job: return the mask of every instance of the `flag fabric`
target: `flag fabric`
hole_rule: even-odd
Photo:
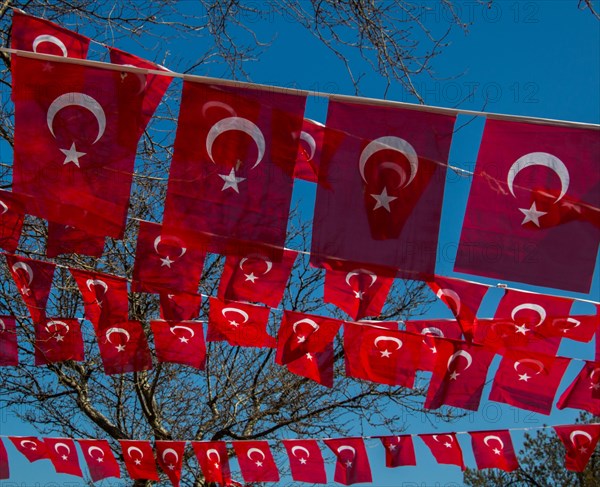
[[[490,400],[507,404],[524,409],[548,415],[551,411],[554,398],[563,375],[569,363],[569,358],[551,356],[538,353],[524,351],[520,352],[515,351],[504,355],[500,363],[494,379],[489,397]]]
[[[477,465],[478,470],[493,468],[497,468],[509,472],[516,470],[519,466],[518,460],[515,453],[510,434],[508,430],[494,431],[470,432],[473,451]]]
[[[12,253],[16,251],[21,234],[24,217],[24,203],[21,196],[9,191],[0,190],[0,248]]]
[[[241,472],[245,482],[251,483],[254,482],[275,482],[279,481],[279,473],[267,441],[234,441],[232,444],[236,454]]]
[[[97,482],[103,479],[110,477],[120,478],[120,469],[108,442],[106,440],[90,439],[79,439],[77,441],[82,451],[85,460],[87,464],[90,476],[93,482]]]
[[[74,440],[67,438],[44,438],[44,442],[50,459],[57,473],[63,473],[83,477]]]
[[[47,448],[44,442],[35,437],[27,436],[23,437],[15,436],[10,436],[9,438],[17,450],[26,457],[29,462],[34,462],[43,459],[49,459]]]
[[[600,208],[600,177],[597,170],[597,162],[600,158],[600,143],[597,130],[488,119],[486,122],[468,202],[454,270],[487,277],[579,292],[589,292],[600,239],[600,230],[597,225],[583,218],[582,207]],[[562,208],[569,210],[569,218],[561,218]]]
[[[364,482],[372,482],[372,476],[368,457],[363,438],[344,438],[342,439],[329,439],[323,440],[335,455],[337,460],[335,468],[334,481],[346,485]]]
[[[547,335],[556,337],[565,338],[586,343],[591,341],[598,329],[600,331],[600,314],[593,315],[573,315],[562,317],[553,317],[546,329]]]
[[[155,442],[155,446],[158,464],[167,476],[174,487],[179,487],[180,483],[186,441],[159,441],[161,440]]]
[[[267,334],[267,325],[270,309],[266,307],[233,302],[224,302],[216,298],[210,297],[209,317],[207,335],[207,341],[226,341],[232,346],[276,348],[276,339]]]
[[[160,479],[156,465],[153,448],[149,441],[139,440],[119,440],[123,454],[123,458],[128,474],[131,479],[158,480]]]
[[[418,369],[425,371],[433,371],[438,361],[447,361],[454,351],[454,342],[462,342],[462,330],[457,320],[410,320],[405,322],[405,328],[408,332],[421,335],[421,351]]]
[[[262,253],[256,252],[243,256],[227,255],[218,290],[218,298],[225,300],[259,302],[273,308],[279,306],[298,253],[292,250],[284,249],[281,259],[273,263],[266,250]]]
[[[15,317],[10,316],[0,316],[0,366],[15,366],[19,364],[18,355],[18,347],[16,323]]]
[[[198,317],[202,302],[202,295],[185,293],[177,294],[170,294],[160,293],[160,317],[162,320],[173,321],[185,321],[192,320]]]
[[[132,292],[138,292],[159,293],[163,292],[176,293],[197,293],[204,262],[204,253],[196,249],[190,248],[184,239],[172,234],[164,233],[160,224],[140,221],[132,282]]]
[[[386,467],[393,468],[403,466],[416,466],[416,461],[413,442],[411,435],[405,435],[401,436],[391,436],[379,437],[385,449],[385,457]]]
[[[46,307],[50,292],[55,268],[55,263],[44,262],[10,254],[6,254],[6,260],[13,279],[22,298],[28,309],[32,319],[36,323],[42,321],[46,316]]]
[[[219,442],[191,442],[194,451],[205,479],[209,483],[216,483],[227,486],[231,478],[227,446],[225,442],[217,441]]]
[[[311,263],[318,267],[330,259],[335,259],[402,270],[402,277],[428,277],[434,273],[446,168],[455,117],[451,116],[408,109],[346,102],[330,97],[319,175],[312,234]]]
[[[248,253],[249,249],[240,249],[240,241],[251,246],[255,244],[273,246],[273,254],[280,255],[285,242],[293,182],[293,174],[298,143],[293,134],[301,130],[306,97],[270,91],[224,86],[215,86],[185,81],[183,85],[182,99],[166,201],[163,223],[165,230],[208,246],[209,251],[224,254],[243,252]]]
[[[98,236],[92,235],[85,231],[71,226],[52,222],[48,222],[48,236],[46,246],[46,253],[47,257],[52,258],[65,254],[79,254],[98,258],[102,256],[104,248],[105,240],[104,236]]]
[[[583,424],[559,426],[554,426],[555,431],[566,449],[565,462],[566,469],[572,471],[581,472],[585,470],[591,456],[594,452],[600,438],[600,423],[594,424]]]
[[[191,321],[173,321],[155,320],[150,322],[151,329],[154,336],[154,341],[156,357],[159,363],[165,362],[176,363],[193,367],[200,370],[204,370],[206,359],[206,347],[204,339],[203,323]]]
[[[418,435],[421,439],[428,447],[438,463],[442,464],[457,465],[463,470],[466,468],[463,459],[462,450],[454,433],[447,433],[445,434],[424,434]]]
[[[299,358],[285,364],[289,372],[312,380],[326,387],[333,388],[334,368],[334,351],[333,342],[325,347],[321,352],[308,352]]]
[[[130,321],[117,322],[96,331],[97,339],[104,368],[105,374],[110,375],[147,370],[152,368],[152,362],[151,355],[146,336],[140,321],[128,320]]]
[[[318,122],[308,119],[304,119],[301,130],[298,135],[299,142],[295,168],[294,171],[294,178],[301,179],[310,182],[317,183],[318,179],[319,167],[325,130],[325,126]]]
[[[84,360],[84,346],[80,323],[78,319],[72,318],[49,318],[35,324],[35,365],[38,366],[71,360],[79,362]]]
[[[573,381],[560,397],[557,403],[557,409],[571,408],[584,410],[589,412],[596,416],[600,416],[600,361],[593,362],[591,361],[585,361],[581,370]]]
[[[289,460],[292,478],[297,482],[302,482],[322,484],[326,484],[327,482],[324,460],[319,446],[317,440],[283,440],[282,442],[286,450]]]
[[[10,472],[7,452],[3,442],[0,437],[0,479],[10,479]]]

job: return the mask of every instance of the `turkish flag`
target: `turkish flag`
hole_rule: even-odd
[[[569,386],[562,394],[557,403],[557,409],[571,408],[585,410],[596,416],[600,416],[600,362],[585,361],[581,370],[577,376]]]
[[[194,451],[201,468],[203,474],[207,483],[216,483],[227,486],[231,478],[227,447],[226,442],[191,442]]]
[[[433,371],[436,363],[440,360],[447,360],[454,351],[454,342],[462,342],[462,330],[457,320],[410,320],[405,322],[405,328],[408,332],[421,335],[421,352],[418,367],[419,370],[428,371]]]
[[[20,294],[29,311],[34,323],[42,321],[46,315],[46,307],[52,283],[55,268],[55,264],[26,258],[19,256],[9,254],[5,254],[8,267]]]
[[[0,366],[15,366],[19,364],[18,355],[18,348],[16,324],[15,318],[11,316],[0,316]]]
[[[254,252],[245,256],[227,255],[218,290],[218,298],[225,300],[261,302],[272,308],[277,307],[281,301],[296,258],[299,253],[285,248],[280,260],[274,262],[270,259],[266,250],[262,253]]]
[[[391,436],[379,437],[385,449],[386,467],[393,468],[403,466],[416,466],[416,461],[414,447],[411,435],[405,435],[401,436]]]
[[[160,318],[169,321],[186,321],[195,319],[199,315],[202,302],[202,296],[197,294],[181,293],[183,294],[168,294],[160,293]]]
[[[373,265],[402,270],[405,277],[431,276],[434,272],[446,168],[455,117],[422,111],[341,101],[332,97],[329,104],[313,222],[311,261],[318,268],[325,261],[333,258],[368,265]]]
[[[96,331],[99,348],[105,372],[106,375],[120,374],[131,372],[138,372],[144,370],[152,369],[152,361],[147,339],[142,326],[141,322],[130,320],[129,321],[117,322]]]
[[[453,342],[453,353],[446,359],[440,355],[434,368],[424,406],[429,409],[437,409],[443,405],[447,405],[475,411],[479,408],[482,393],[486,382],[487,373],[495,354],[481,346],[467,344],[463,342]]]
[[[17,450],[26,457],[29,462],[34,462],[43,459],[49,459],[47,448],[44,442],[35,437],[27,436],[23,437],[19,436],[10,436],[9,438]]]
[[[120,478],[120,469],[108,442],[106,440],[90,439],[79,439],[77,441],[81,449],[89,470],[90,476],[93,482],[97,482],[103,479],[110,477]]]
[[[119,440],[121,447],[126,468],[130,478],[134,480],[136,479],[153,480],[159,481],[160,479],[156,465],[153,449],[149,441],[137,440]]]
[[[566,469],[572,471],[581,472],[585,470],[590,458],[594,452],[597,444],[600,439],[600,423],[594,424],[582,424],[559,426],[553,426],[556,432],[566,449],[565,464]]]
[[[21,50],[73,58],[86,59],[90,39],[82,35],[64,28],[47,20],[28,15],[21,10],[13,9],[13,14],[11,36],[11,48]]]
[[[462,450],[457,440],[455,433],[446,433],[444,434],[424,434],[418,435],[427,446],[438,463],[443,464],[458,465],[463,471],[466,468],[463,460]]]
[[[169,479],[174,487],[179,487],[180,483],[183,460],[186,441],[156,441],[155,445],[158,464]]]
[[[406,331],[427,336],[431,336],[459,341],[463,338],[461,325],[457,320],[447,319],[427,319],[425,320],[408,320],[404,322]]]
[[[563,199],[596,208],[600,207],[600,176],[597,170],[597,162],[600,158],[600,141],[597,130],[487,119],[468,202],[454,270],[472,274],[542,286],[581,292],[589,292],[600,239],[600,228],[585,219],[564,218],[553,222],[556,205],[563,205]],[[538,196],[540,191],[554,196],[550,198]]]
[[[204,262],[205,253],[189,247],[185,240],[172,234],[165,234],[160,224],[141,221],[139,227],[135,261],[133,270],[132,291],[154,293],[166,292],[173,293],[197,293]]]
[[[226,341],[232,346],[276,348],[276,339],[267,334],[267,324],[271,308],[233,302],[224,302],[216,298],[210,297],[210,304],[207,337],[207,342],[218,341]]]
[[[276,92],[227,86],[216,86],[184,81],[182,99],[163,220],[165,230],[185,237],[202,245],[208,244],[211,252],[226,254],[239,252],[239,243],[274,245],[272,253],[280,255],[285,242],[298,140],[293,135],[301,130],[306,97]]]
[[[421,346],[420,337],[410,333],[354,323],[344,323],[344,351],[346,372],[347,376],[395,386],[413,387]]]
[[[497,468],[509,472],[516,470],[520,466],[514,450],[509,430],[501,430],[499,431],[492,431],[470,432],[473,451],[478,469]]]
[[[126,321],[128,318],[128,303],[127,280],[121,277],[106,274],[97,272],[86,271],[70,268],[70,272],[75,280],[82,295],[86,318],[93,324],[97,332],[111,325],[116,322]]]
[[[46,246],[46,256],[52,258],[65,254],[79,254],[98,258],[102,256],[104,248],[105,240],[104,236],[98,236],[92,235],[85,231],[71,226],[52,222],[48,222],[48,236]]]
[[[331,345],[342,323],[341,321],[325,317],[284,310],[282,320],[278,334],[277,354],[275,359],[276,363],[283,365],[294,361],[304,356],[308,353],[315,353],[323,351],[326,347]]]
[[[12,253],[16,251],[21,234],[24,217],[24,203],[21,196],[5,190],[0,190],[0,248]]]
[[[54,466],[57,473],[63,473],[83,477],[74,441],[68,438],[44,438],[44,443],[46,446],[49,458]]]
[[[508,404],[524,409],[548,415],[551,411],[554,398],[563,375],[569,363],[569,358],[551,356],[538,353],[523,351],[506,352],[500,363],[494,379],[489,397],[490,400]]]
[[[153,320],[150,324],[154,338],[155,351],[158,362],[165,362],[176,363],[193,367],[200,370],[204,370],[206,359],[206,347],[204,339],[203,323],[191,321],[175,321]]]
[[[596,333],[600,328],[600,315],[597,314],[593,315],[574,315],[562,317],[550,317],[548,326],[544,329],[549,336],[564,338],[586,343],[591,341]]]
[[[309,182],[317,183],[322,149],[325,132],[325,126],[318,122],[308,119],[304,119],[301,130],[298,135],[299,142],[295,168],[294,173],[294,178],[305,180]]]
[[[317,441],[315,440],[282,440],[284,446],[287,452],[290,464],[292,478],[298,482],[326,484],[327,482],[324,460]]]
[[[363,438],[358,438],[329,439],[323,440],[326,445],[330,448],[337,458],[334,476],[334,481],[346,485],[364,482],[372,482],[372,476],[368,457]]]
[[[308,378],[326,387],[333,388],[334,364],[334,348],[332,342],[321,351],[317,352],[308,352],[304,355],[286,364],[288,371],[296,375]]]
[[[241,472],[244,479],[247,483],[258,482],[275,482],[279,481],[279,473],[271,452],[267,441],[234,441],[232,444],[236,454]]]
[[[21,57],[13,57],[13,100],[15,104],[14,165],[14,190],[27,196],[26,212],[57,223],[72,226],[93,235],[122,238],[126,222],[134,164],[140,131],[143,126],[142,105],[143,95],[136,92],[137,88],[125,82],[119,71],[87,66]]]
[[[35,325],[35,365],[38,366],[70,360],[80,362],[84,360],[84,346],[80,323],[78,319],[72,318],[48,318],[36,324]]]
[[[8,458],[7,452],[4,445],[2,439],[0,439],[0,479],[10,479],[10,474]]]

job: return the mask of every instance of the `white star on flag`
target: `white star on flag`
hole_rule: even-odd
[[[87,154],[83,152],[77,152],[76,147],[74,141],[71,146],[68,150],[64,149],[59,150],[65,154],[65,159],[63,163],[65,165],[71,162],[75,164],[78,167],[80,167],[79,158]]]
[[[389,203],[398,198],[387,194],[387,189],[385,186],[381,194],[370,194],[376,200],[376,204],[373,209],[373,211],[377,209],[382,207],[386,210],[391,213],[391,209]]]
[[[171,264],[175,262],[174,261],[170,259],[170,256],[165,257],[167,258],[161,258],[161,267],[164,266],[171,268]]]
[[[251,281],[253,284],[259,278],[252,273],[249,274],[244,274],[246,279],[244,280],[247,281]]]
[[[524,335],[530,330],[524,325],[519,326],[515,325],[516,331],[514,332],[519,333],[520,333]]]
[[[537,227],[540,227],[539,218],[548,212],[544,212],[538,211],[536,205],[535,200],[529,209],[525,209],[519,208],[519,209],[525,216],[522,222],[522,226],[526,223],[530,222],[534,223]]]
[[[247,179],[246,178],[236,177],[234,168],[233,167],[228,175],[223,175],[219,174],[219,177],[223,179],[224,183],[223,187],[222,187],[221,191],[224,191],[229,188],[233,189],[237,193],[239,194],[238,182],[239,183]]]

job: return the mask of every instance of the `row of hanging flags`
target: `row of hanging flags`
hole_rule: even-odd
[[[8,437],[14,447],[31,462],[49,458],[58,473],[83,476],[75,441],[79,445],[93,483],[109,477],[120,477],[120,468],[107,440],[87,439],[20,437]],[[148,440],[120,440],[121,456],[130,479],[160,480],[157,464],[175,487],[180,483],[187,441],[156,441],[153,446]],[[385,450],[385,467],[417,466],[413,437],[417,436],[422,440],[438,463],[459,466],[462,470],[466,469],[461,446],[457,437],[463,433],[444,433],[377,437]],[[364,437],[352,437],[321,440],[336,456],[334,480],[344,485],[372,482],[371,468]],[[518,469],[519,463],[512,442],[510,430],[469,432],[477,469],[495,468],[510,472]],[[279,471],[268,440],[236,441],[231,442],[244,482],[276,482],[280,480]],[[280,441],[287,453],[292,478],[296,481],[318,484],[327,484],[325,462],[318,439],[289,439]],[[565,448],[565,468],[572,471],[583,471],[595,449],[600,437],[600,423],[552,426]],[[242,486],[232,478],[227,444],[223,441],[204,442],[192,441],[191,445],[206,482],[229,486]],[[0,438],[0,479],[9,479],[8,455]]]

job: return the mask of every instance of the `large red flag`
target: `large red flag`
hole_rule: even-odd
[[[326,484],[327,482],[324,460],[317,441],[315,440],[283,440],[289,459],[292,477],[295,481],[311,483]]]
[[[218,290],[218,297],[225,300],[260,302],[274,308],[278,306],[281,301],[296,258],[298,254],[294,250],[285,249],[280,260],[273,262],[266,251],[262,253],[254,252],[245,256],[229,255],[226,259]]]
[[[334,367],[334,348],[332,342],[319,352],[308,352],[303,356],[286,364],[288,371],[296,375],[308,378],[324,386],[329,388],[333,387]]]
[[[565,466],[567,470],[579,472],[585,470],[591,456],[594,452],[597,444],[600,439],[600,423],[595,424],[581,424],[561,426],[553,426],[556,432],[566,449]]]
[[[227,447],[225,442],[192,442],[192,446],[201,468],[203,474],[207,482],[212,483],[216,483],[227,486],[231,478]]]
[[[431,276],[434,272],[446,168],[455,117],[451,116],[408,109],[346,102],[330,98],[317,190],[312,239],[311,262],[320,268],[325,260],[336,259],[403,270],[405,276]]]
[[[578,206],[600,208],[600,179],[597,169],[597,162],[600,158],[600,140],[597,130],[487,119],[467,207],[454,270],[488,277],[581,292],[589,292],[600,239],[600,229],[594,223],[585,220],[581,211],[577,212]],[[575,209],[567,219],[556,214],[569,206]]]
[[[438,463],[443,464],[458,465],[463,471],[466,468],[463,460],[462,450],[457,440],[455,433],[446,433],[444,434],[421,434],[419,436],[428,447]]]
[[[489,397],[490,400],[509,404],[524,409],[548,415],[551,411],[554,398],[563,375],[569,363],[569,358],[551,356],[538,353],[524,351],[520,352],[515,351],[506,353],[500,363],[494,379]]]
[[[18,246],[19,239],[21,234],[24,217],[24,203],[21,196],[5,190],[0,190],[0,248],[10,252],[15,252]]]
[[[190,248],[184,239],[164,232],[160,224],[142,221],[139,226],[137,242],[136,256],[133,270],[132,291],[155,293],[165,292],[174,293],[197,293],[200,277],[204,263],[204,253],[196,249]]]
[[[47,448],[44,442],[35,437],[27,436],[23,437],[17,436],[18,437],[12,436],[9,438],[17,450],[26,457],[29,462],[34,462],[43,459],[49,459]]]
[[[596,416],[600,416],[600,362],[585,361],[582,369],[574,380],[562,394],[557,403],[557,409],[571,408],[585,410]]]
[[[391,436],[379,437],[385,449],[386,467],[393,468],[403,466],[416,466],[416,461],[413,443],[411,435],[404,435],[402,436]]]
[[[298,135],[299,142],[295,168],[293,177],[315,183],[318,182],[318,177],[320,161],[325,131],[325,126],[318,122],[308,119],[303,120],[302,129]]]
[[[42,321],[46,316],[46,307],[52,283],[55,268],[55,264],[30,259],[19,256],[6,254],[6,258],[9,269],[23,300],[27,306],[34,323]]]
[[[256,482],[275,482],[279,481],[279,473],[267,441],[234,441],[232,444],[236,454],[242,475],[245,481],[249,483]]]
[[[164,215],[164,229],[185,236],[201,245],[209,241],[211,251],[227,254],[240,252],[239,241],[274,246],[274,254],[284,246],[293,184],[293,177],[298,141],[293,135],[301,129],[306,97],[275,92],[225,86],[213,86],[200,83],[184,82],[182,100]]]
[[[110,477],[120,478],[120,469],[108,442],[106,440],[90,439],[79,439],[77,441],[81,449],[89,470],[90,476],[93,482],[97,482],[103,479]]]
[[[0,479],[10,479],[10,474],[8,458],[7,452],[4,445],[2,439],[0,439]]]
[[[48,222],[48,237],[46,245],[46,255],[51,258],[64,254],[69,254],[74,253],[98,258],[102,256],[104,248],[105,240],[104,236],[96,236],[77,228],[67,225],[52,222]]]
[[[155,445],[158,463],[171,482],[174,487],[179,487],[180,482],[186,441],[156,441]]]
[[[153,320],[150,324],[154,338],[156,356],[158,362],[168,362],[181,364],[196,368],[200,370],[204,370],[206,359],[206,347],[204,339],[203,327],[203,323],[190,321],[165,321]]]
[[[84,361],[84,346],[80,323],[78,319],[72,318],[48,318],[35,325],[35,365],[38,366],[70,360],[75,361]]]
[[[369,461],[363,438],[344,438],[342,439],[327,439],[323,442],[330,448],[337,458],[334,476],[334,481],[346,485],[364,482],[372,482],[372,476]]]
[[[128,473],[131,479],[160,480],[152,447],[149,441],[139,440],[119,440],[123,454],[123,458]]]
[[[46,446],[49,458],[54,466],[57,473],[63,473],[83,477],[74,441],[68,438],[44,438],[44,442]]]
[[[192,320],[198,317],[202,302],[202,296],[197,294],[181,293],[183,294],[168,294],[160,293],[160,318],[169,321],[185,321]]]
[[[478,469],[497,468],[509,472],[516,470],[520,466],[514,450],[509,430],[501,430],[499,431],[492,431],[470,432],[473,451]]]
[[[10,316],[0,316],[0,366],[15,366],[19,364],[18,355],[18,348],[16,322],[15,318]]]
[[[128,320],[130,321],[117,322],[96,331],[100,353],[106,375],[120,374],[131,372],[135,372],[152,369],[152,360],[146,336],[144,332],[142,324],[138,321]]]

